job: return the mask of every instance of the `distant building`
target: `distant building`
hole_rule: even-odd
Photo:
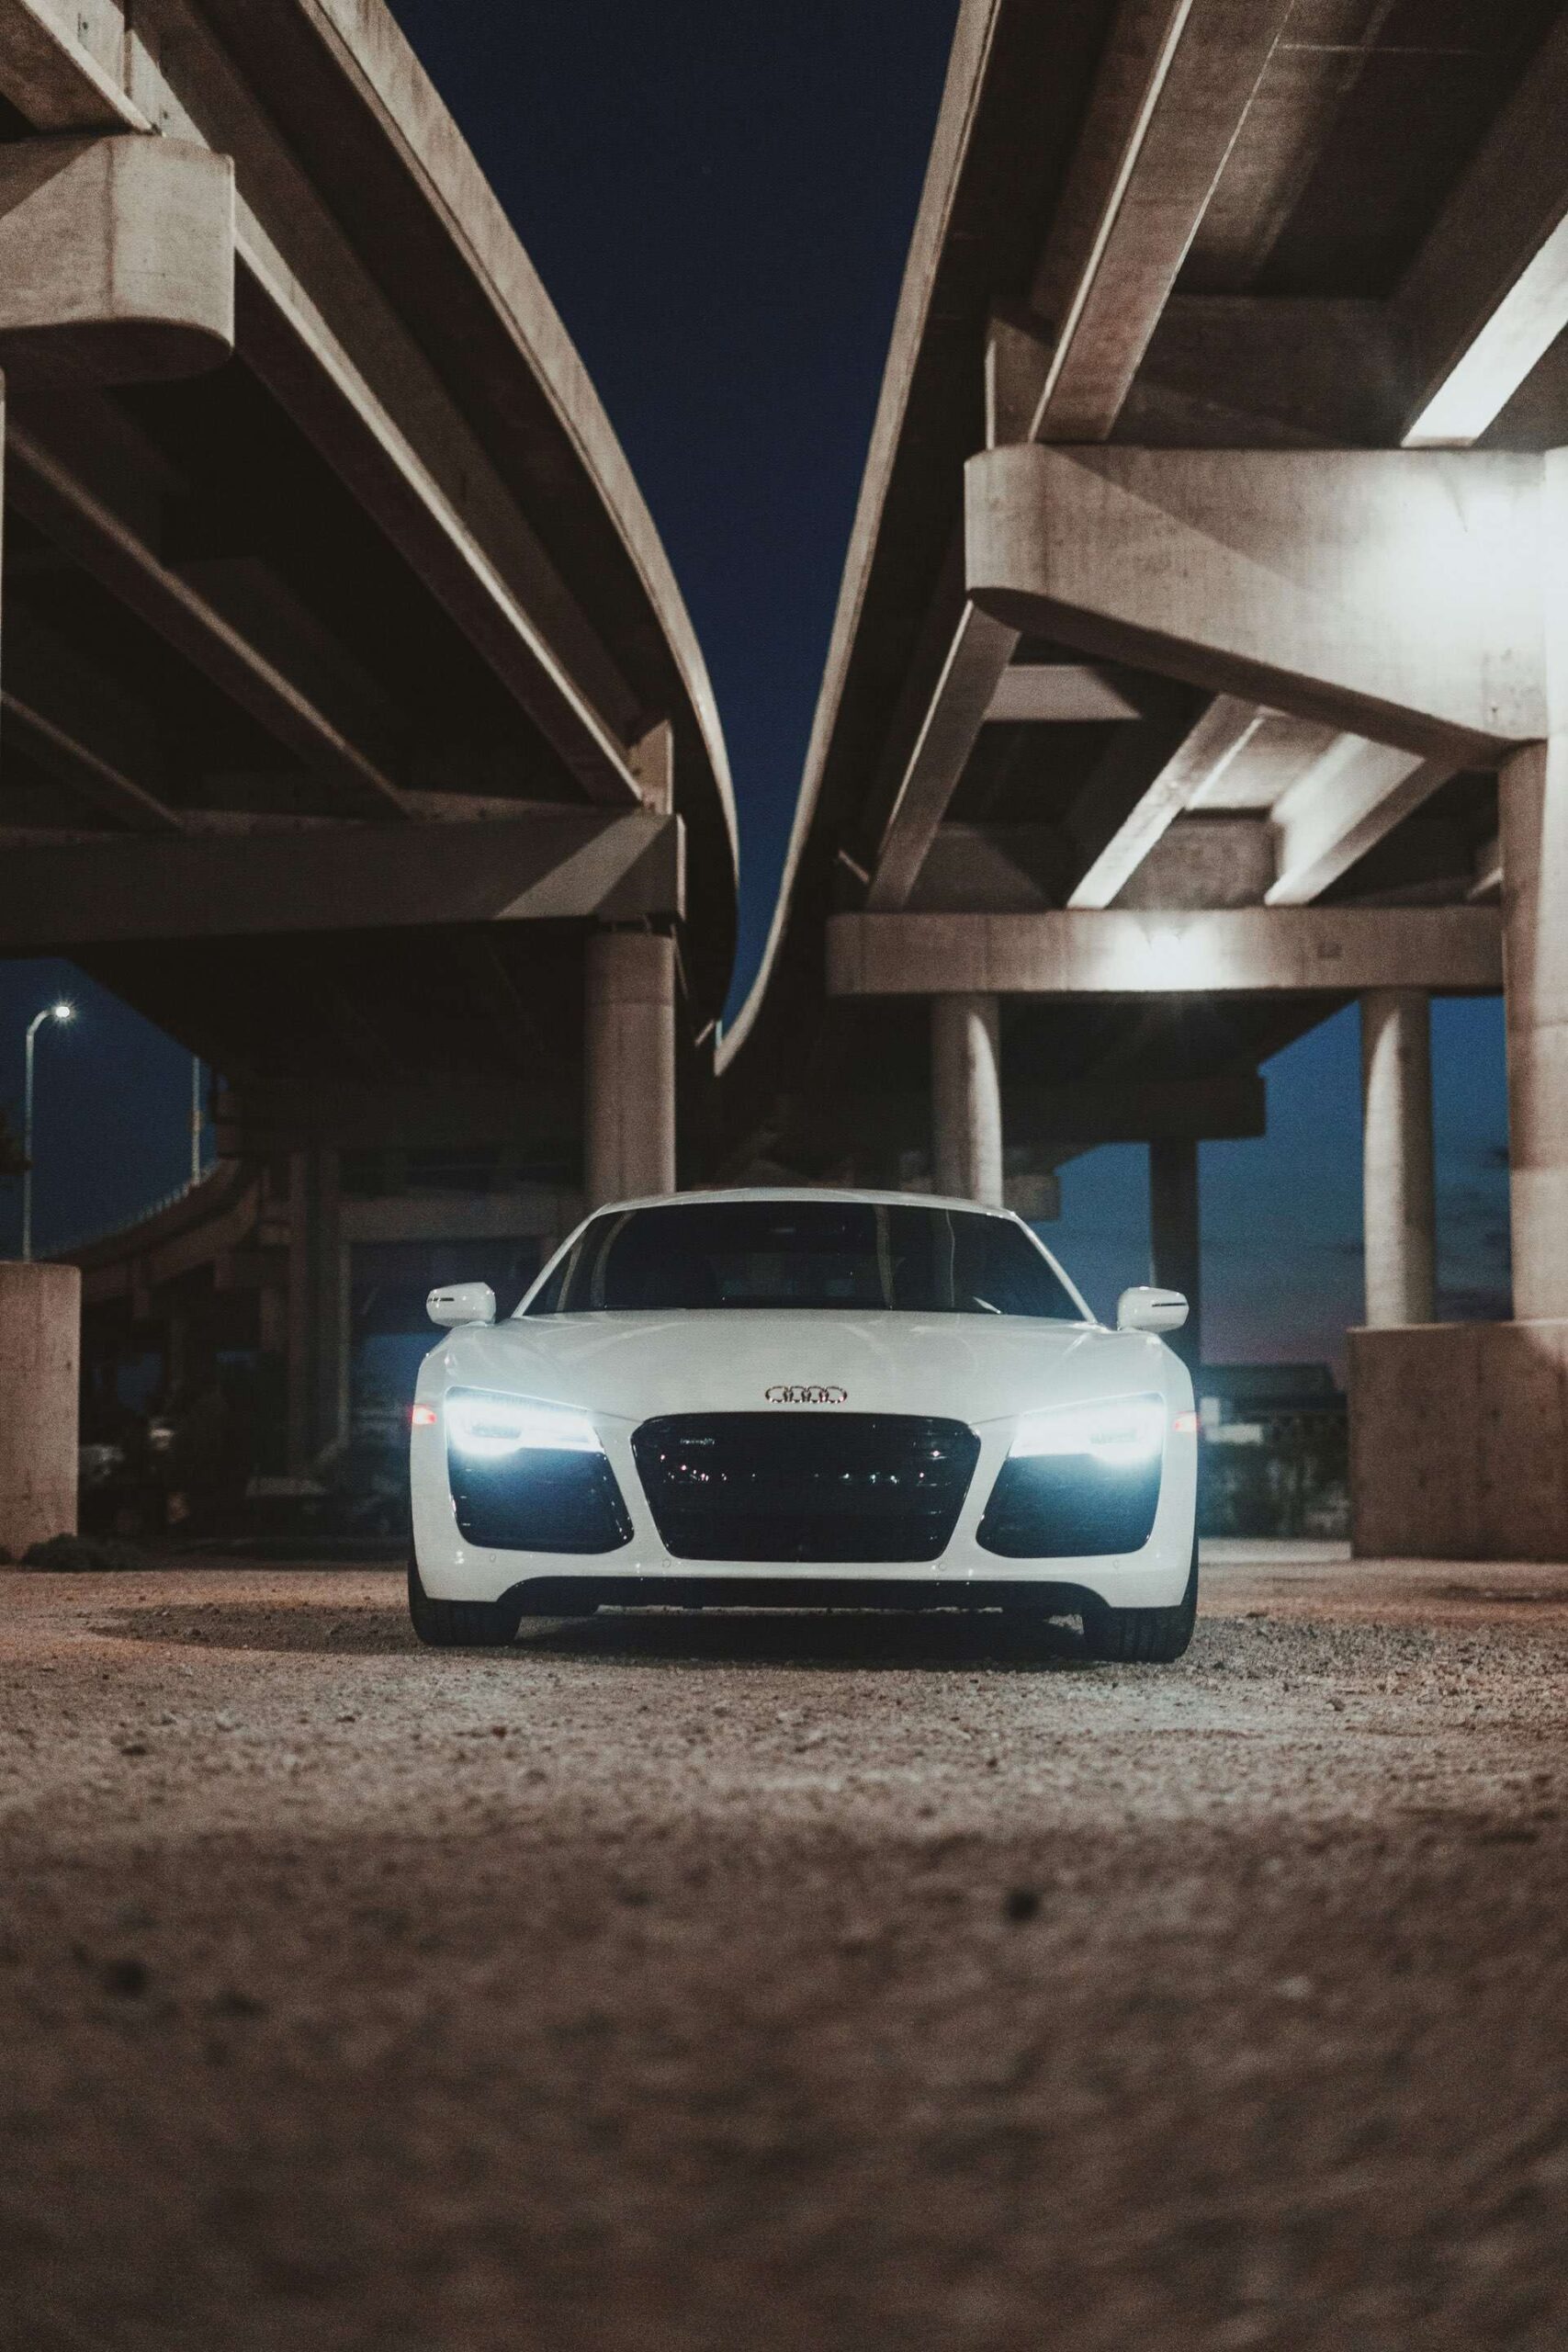
[[[1204,1445],[1201,1515],[1203,1532],[1213,1534],[1341,1537],[1348,1523],[1347,1399],[1325,1363],[1205,1365],[1196,1384]]]

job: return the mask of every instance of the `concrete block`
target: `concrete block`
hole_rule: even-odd
[[[1050,637],[1096,659],[1121,661],[1429,756],[1478,762],[1546,731],[1542,565],[1544,468],[1538,458],[1493,452],[1174,450],[1028,447],[983,452],[966,467],[966,584],[978,607],[1022,633]]]
[[[32,1544],[77,1530],[78,1391],[81,1317],[81,1273],[77,1266],[0,1261],[0,1547],[17,1559]]]
[[[232,162],[200,146],[166,139],[127,135],[28,140],[0,148],[0,356],[5,366],[68,380],[114,383],[182,377],[219,365],[231,354],[234,338],[234,189]]]
[[[1568,1320],[1357,1329],[1350,1334],[1350,1444],[1353,1549],[1359,1556],[1568,1561]]]
[[[1198,910],[1075,910],[1032,914],[844,912],[829,918],[827,946],[829,994],[838,997],[990,993],[1061,996],[1318,992],[1342,995],[1379,988],[1493,993],[1502,980],[1501,929],[1493,909],[1482,908],[1252,907]]]

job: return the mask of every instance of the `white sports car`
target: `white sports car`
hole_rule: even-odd
[[[595,1213],[559,1249],[512,1317],[500,1325],[486,1284],[435,1290],[428,1311],[447,1335],[423,1363],[412,1413],[411,1613],[420,1638],[439,1645],[507,1643],[525,1614],[570,1615],[609,1605],[994,1607],[1081,1618],[1088,1650],[1097,1657],[1169,1662],[1187,1648],[1196,1608],[1196,1419],[1190,1374],[1159,1337],[1186,1319],[1179,1294],[1137,1287],[1122,1295],[1116,1330],[1104,1329],[1032,1230],[1015,1216],[955,1201],[870,1193],[735,1191],[635,1201]]]

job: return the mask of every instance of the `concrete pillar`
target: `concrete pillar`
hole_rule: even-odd
[[[1435,1217],[1429,1000],[1425,990],[1370,990],[1360,999],[1363,1102],[1365,1321],[1369,1329],[1429,1324],[1435,1319]]]
[[[309,1468],[321,1452],[347,1435],[348,1347],[345,1256],[342,1239],[338,1152],[319,1147],[292,1154],[290,1167],[288,1319],[288,1423],[289,1466],[299,1472]]]
[[[81,1319],[81,1273],[77,1266],[0,1261],[0,1548],[18,1560],[30,1545],[62,1533],[74,1533],[77,1524],[78,1396]]]
[[[1199,1148],[1196,1138],[1178,1136],[1150,1142],[1150,1280],[1156,1285],[1180,1291],[1190,1302],[1188,1323],[1168,1342],[1195,1374],[1201,1362],[1201,1295]]]
[[[585,1193],[589,1208],[608,1201],[670,1193],[676,1189],[675,1045],[675,950],[672,937],[629,930],[597,932],[590,937],[587,958],[585,1021]]]
[[[931,1001],[931,1041],[934,1191],[940,1195],[971,1199],[989,1207],[1003,1204],[1003,1139],[999,1066],[999,1016],[995,994],[936,996]]]
[[[1568,927],[1562,919],[1568,876],[1568,729],[1516,754],[1501,772],[1499,794],[1509,1109],[1510,1182],[1514,1313],[1519,1321],[1568,1317]]]
[[[1509,1141],[1514,1315],[1518,1321],[1568,1318],[1568,929],[1562,916],[1568,882],[1568,450],[1554,450],[1544,458],[1542,556],[1548,735],[1506,762],[1498,778],[1509,1110]]]

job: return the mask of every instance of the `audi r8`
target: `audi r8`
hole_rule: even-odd
[[[422,1365],[412,1413],[411,1613],[419,1637],[436,1645],[510,1642],[525,1614],[571,1615],[604,1606],[962,1607],[1077,1617],[1091,1657],[1158,1663],[1182,1655],[1195,1617],[1197,1419],[1190,1374],[1165,1340],[1188,1312],[1180,1295],[1140,1286],[1122,1293],[1114,1329],[1103,1326],[1035,1232],[1013,1215],[954,1199],[817,1190],[694,1193],[615,1204],[588,1217],[557,1251],[512,1317],[498,1323],[491,1289],[473,1283],[433,1291],[428,1309],[445,1335]]]

